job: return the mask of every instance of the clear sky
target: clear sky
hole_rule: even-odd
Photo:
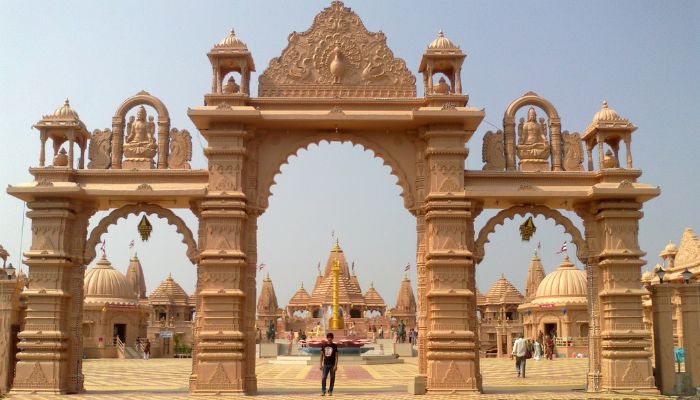
[[[532,89],[556,105],[565,130],[583,132],[605,98],[614,109],[638,126],[633,142],[634,165],[644,170],[641,181],[661,186],[662,196],[646,204],[639,238],[651,264],[668,240],[678,241],[685,226],[700,229],[696,206],[700,193],[698,174],[700,83],[700,1],[475,2],[459,1],[347,1],[369,30],[385,32],[390,48],[416,73],[421,54],[440,29],[468,55],[461,75],[464,89],[470,96],[470,105],[486,109],[486,120],[468,144],[471,151],[466,168],[481,169],[481,140],[485,131],[501,125],[503,111],[512,100]],[[28,167],[38,165],[39,137],[31,125],[63,103],[67,96],[90,130],[109,127],[114,111],[123,100],[143,89],[160,98],[168,107],[173,126],[193,132],[194,168],[207,167],[202,152],[203,140],[186,115],[187,107],[201,105],[211,83],[211,68],[205,53],[233,27],[252,52],[258,71],[253,78],[253,93],[257,92],[257,77],[286,45],[289,32],[306,30],[329,1],[107,2],[0,2],[0,179],[6,185],[29,181]],[[332,244],[331,231],[335,231],[350,262],[354,260],[363,291],[371,281],[392,307],[406,263],[415,264],[415,221],[404,208],[395,179],[371,152],[349,144],[321,144],[292,157],[276,180],[269,208],[259,221],[259,260],[266,264],[282,307],[303,280],[310,289],[318,262],[325,262]],[[555,253],[567,236],[550,221],[535,220],[538,230],[530,243],[521,243],[517,229],[522,220],[518,218],[497,229],[486,249],[487,258],[478,268],[478,285],[484,293],[502,272],[522,290],[530,256],[538,241],[542,243],[542,258],[548,273],[561,261]],[[185,258],[185,248],[174,228],[156,220],[151,241],[136,246],[144,266],[149,293],[170,271],[189,293],[194,289],[195,267]],[[22,202],[5,194],[0,196],[0,242],[12,255],[11,261],[17,266],[20,246],[27,250],[31,229],[26,223],[22,240]],[[106,236],[109,259],[124,272],[129,257],[128,242],[137,238],[135,216],[112,227]],[[196,221],[187,209],[180,212],[196,233]],[[491,214],[485,212],[476,223],[478,230]],[[415,284],[414,267],[409,273]]]

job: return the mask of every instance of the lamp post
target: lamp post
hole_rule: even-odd
[[[689,284],[692,276],[692,273],[687,269],[689,268],[685,268],[685,269],[682,273],[683,278],[686,284]]]
[[[656,273],[659,278],[659,282],[660,284],[663,283],[663,279],[666,273],[666,271],[662,268],[664,267],[659,266],[659,267],[656,271]]]
[[[13,263],[9,263],[4,269],[7,275],[7,279],[10,280],[15,276],[15,269],[12,264]]]

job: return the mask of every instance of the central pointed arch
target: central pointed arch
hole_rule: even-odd
[[[474,257],[477,263],[481,262],[485,255],[485,244],[489,242],[488,236],[495,231],[496,227],[505,223],[507,219],[512,219],[516,216],[524,216],[528,214],[532,214],[536,216],[542,216],[548,219],[552,219],[557,224],[562,226],[566,232],[571,236],[571,240],[576,246],[576,253],[579,260],[586,265],[588,252],[586,242],[582,234],[572,221],[557,210],[541,205],[519,205],[502,210],[488,220],[486,224],[481,229],[475,242],[475,248]]]
[[[290,133],[263,139],[259,146],[260,169],[258,174],[259,204],[264,211],[268,205],[272,186],[276,183],[275,179],[281,172],[282,166],[288,164],[291,156],[299,155],[300,150],[308,150],[311,145],[326,142],[333,142],[348,143],[361,146],[365,151],[372,151],[375,157],[381,159],[384,165],[389,167],[391,175],[397,178],[396,184],[402,189],[400,194],[404,201],[404,205],[409,211],[416,205],[411,182],[415,182],[415,168],[408,168],[415,165],[416,148],[413,142],[407,138],[396,136],[393,140],[393,149],[399,149],[400,155],[396,150],[392,152],[368,136],[352,133],[338,133],[318,132],[310,134],[300,133],[296,134]]]

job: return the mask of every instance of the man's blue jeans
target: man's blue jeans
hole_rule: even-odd
[[[322,392],[326,394],[326,381],[329,374],[330,372],[330,381],[329,392],[333,392],[335,377],[334,365],[324,365],[322,371]]]

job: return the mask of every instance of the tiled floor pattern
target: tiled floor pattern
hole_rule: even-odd
[[[641,396],[614,394],[588,394],[583,391],[587,369],[587,359],[567,359],[551,361],[528,361],[527,379],[516,379],[513,362],[506,359],[481,359],[485,393],[472,395],[458,394],[432,395],[422,396],[417,399],[521,399],[528,400],[609,398],[614,399],[656,399],[662,396]],[[86,393],[68,398],[104,400],[214,399],[235,398],[240,396],[187,396],[188,382],[192,360],[160,359],[146,360],[85,360],[84,367]],[[406,391],[406,385],[417,372],[416,359],[407,359],[405,364],[355,366],[339,366],[334,396],[358,400],[401,400],[416,399]],[[320,372],[316,366],[296,365],[272,365],[263,360],[257,366],[259,393],[256,399],[294,400],[319,397]],[[66,399],[66,397],[43,395],[13,395],[11,399],[49,400]]]

